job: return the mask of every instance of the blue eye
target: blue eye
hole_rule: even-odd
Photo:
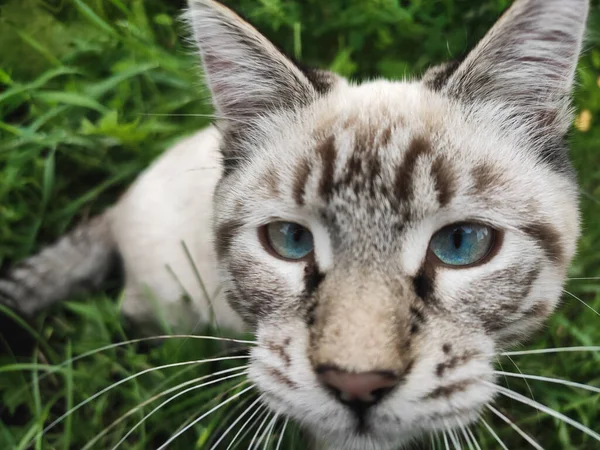
[[[312,233],[306,228],[298,224],[289,222],[272,222],[266,226],[266,235],[270,248],[279,256],[285,259],[294,260],[299,260],[305,257],[311,253],[314,247]]]
[[[495,240],[495,230],[490,227],[481,224],[469,223],[457,224],[448,226],[435,233],[430,242],[430,250],[442,263],[453,266],[465,266],[474,264],[481,261],[488,255],[494,244]]]

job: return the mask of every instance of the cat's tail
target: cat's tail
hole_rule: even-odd
[[[111,210],[79,225],[52,245],[44,249],[39,253],[19,263],[4,276],[0,276],[0,302],[25,315],[31,315],[48,306],[67,297],[97,288],[109,273],[114,264],[118,260],[116,243],[111,231]]]

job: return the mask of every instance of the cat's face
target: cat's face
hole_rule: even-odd
[[[224,128],[225,174],[219,185],[215,202],[215,240],[231,305],[256,330],[258,346],[253,350],[250,374],[270,407],[306,425],[320,442],[333,449],[394,448],[426,433],[473,422],[495,393],[492,364],[498,351],[533,332],[555,308],[579,232],[577,189],[567,161],[563,140],[569,124],[568,98],[587,11],[587,1],[520,0],[511,9],[461,65],[432,70],[421,82],[376,81],[354,86],[328,73],[303,73],[254,30],[229,11],[210,1],[191,1],[193,22],[217,108],[228,120]]]

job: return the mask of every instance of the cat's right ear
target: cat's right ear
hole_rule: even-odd
[[[259,118],[277,109],[292,109],[310,103],[320,94],[329,90],[338,77],[326,72],[314,72],[301,69],[288,58],[253,27],[228,8],[212,0],[189,0],[188,20],[193,30],[194,36],[202,58],[204,69],[218,115],[232,123],[251,123],[253,119]]]
[[[545,151],[553,147],[552,141],[560,140],[571,125],[570,96],[584,33],[590,0],[515,0],[512,5],[481,41],[460,64],[448,64],[434,69],[424,76],[424,84],[430,88],[444,93],[469,105],[489,104],[499,114],[498,121],[509,129],[521,128]]]

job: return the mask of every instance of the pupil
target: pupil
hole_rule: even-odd
[[[301,241],[303,233],[303,230],[298,228],[294,230],[292,234],[292,238],[295,243],[299,243]]]
[[[453,240],[453,244],[455,248],[455,249],[459,249],[461,247],[463,239],[463,231],[460,229],[456,229],[453,234],[452,236]]]

